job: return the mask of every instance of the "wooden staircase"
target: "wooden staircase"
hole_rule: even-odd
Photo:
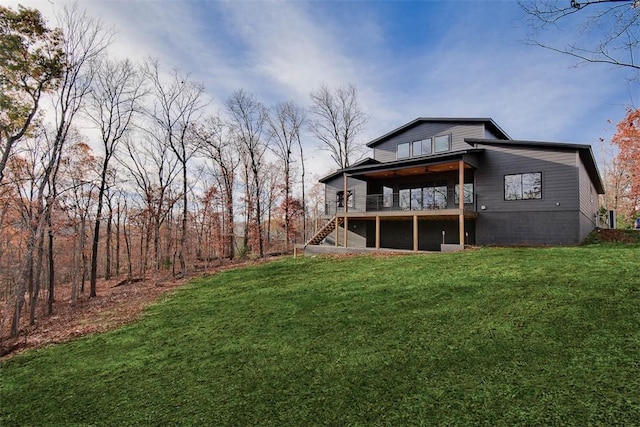
[[[331,233],[335,230],[336,226],[336,217],[333,217],[329,222],[324,225],[304,246],[313,245],[317,245]],[[338,226],[342,225],[344,221],[344,217],[337,217]]]

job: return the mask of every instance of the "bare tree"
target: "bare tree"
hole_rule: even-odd
[[[88,15],[85,10],[80,9],[77,1],[64,6],[61,13],[57,17],[64,37],[62,46],[66,60],[59,86],[55,92],[53,99],[54,103],[55,131],[50,137],[52,149],[54,154],[50,172],[50,203],[46,211],[47,218],[49,263],[48,286],[48,311],[50,315],[53,310],[55,274],[55,269],[53,253],[54,241],[53,225],[51,221],[51,207],[57,199],[57,189],[56,180],[60,166],[61,154],[74,120],[91,88],[95,71],[91,64],[100,57],[111,43],[113,32],[106,29],[101,21]]]
[[[186,277],[187,271],[185,255],[186,249],[188,213],[188,184],[187,163],[198,151],[197,139],[193,137],[192,130],[195,124],[200,119],[202,109],[207,105],[203,102],[204,85],[191,79],[189,75],[184,75],[176,70],[171,71],[168,81],[163,80],[157,60],[150,60],[147,65],[146,74],[152,85],[155,98],[154,106],[150,113],[152,118],[164,132],[165,142],[181,164],[182,176],[182,219],[181,236],[178,255],[182,277]]]
[[[307,209],[305,189],[305,169],[304,152],[302,143],[299,133],[297,139],[297,143],[299,151],[301,168],[301,198],[302,218],[303,222],[302,227],[302,238],[305,242],[307,238]]]
[[[74,229],[72,267],[72,276],[71,303],[75,306],[80,291],[84,289],[84,285],[86,278],[87,259],[86,250],[87,235],[90,211],[95,202],[96,184],[95,174],[99,173],[99,161],[94,157],[89,145],[78,140],[67,147],[66,154],[61,163],[62,175],[62,181],[61,185],[65,187],[61,194],[59,202],[68,217],[69,225]]]
[[[223,190],[225,211],[222,230],[225,246],[223,256],[233,259],[235,250],[234,245],[234,207],[233,203],[235,174],[240,161],[238,153],[234,146],[228,125],[218,117],[214,116],[204,121],[202,125],[197,127],[196,134],[199,139],[204,154],[213,164],[212,172],[215,179]]]
[[[23,272],[15,293],[16,300],[12,330],[12,335],[17,336],[19,329],[20,314],[24,303],[24,293],[29,290],[30,320],[31,325],[35,322],[35,309],[41,287],[42,261],[44,257],[44,238],[47,225],[51,226],[51,212],[54,201],[54,194],[51,189],[52,174],[56,173],[60,163],[61,147],[55,140],[49,140],[44,137],[43,131],[26,140],[26,149],[12,160],[11,166],[17,193],[22,195],[17,198],[20,203],[24,224],[24,228],[27,232]],[[51,271],[52,254],[49,256],[49,267]],[[48,237],[52,239],[51,230]]]
[[[271,140],[270,148],[282,163],[284,171],[284,202],[285,250],[289,251],[290,227],[290,223],[291,217],[290,213],[291,191],[291,167],[294,145],[300,141],[300,131],[305,119],[304,110],[292,102],[285,102],[275,106],[272,110],[268,120]]]
[[[363,129],[368,120],[366,115],[359,105],[355,86],[350,85],[332,90],[324,85],[310,94],[312,104],[310,109],[311,113],[310,129],[317,138],[321,141],[323,149],[329,151],[332,158],[341,169],[349,166],[352,162],[354,157],[359,155],[360,148],[357,144],[356,138]]]
[[[253,214],[254,225],[260,257],[264,257],[264,245],[262,217],[263,213],[261,208],[260,193],[262,185],[261,163],[267,147],[262,135],[267,121],[267,110],[254,96],[248,94],[241,90],[235,92],[227,102],[227,108],[232,118],[231,127],[241,150],[245,164],[245,175],[248,193],[252,193],[251,197],[255,206],[255,211],[249,206],[247,216]],[[248,179],[253,180],[250,187]]]
[[[153,265],[154,281],[157,280],[157,274],[161,268],[163,256],[161,248],[161,229],[167,218],[171,209],[177,201],[172,195],[171,189],[179,173],[179,162],[171,152],[170,147],[165,143],[164,130],[158,124],[148,123],[144,133],[141,138],[126,138],[124,146],[124,153],[118,158],[129,172],[129,176],[138,192],[149,218],[150,223],[147,228],[151,229],[146,235],[144,240],[141,275],[144,276],[147,264],[147,254],[149,250],[149,243],[153,237],[154,261]]]
[[[46,168],[52,161],[44,136],[40,133],[25,141],[26,148],[20,157],[16,155],[8,165],[10,173],[10,183],[16,186],[17,201],[22,219],[22,227],[26,232],[24,261],[21,267],[22,272],[14,292],[14,312],[11,332],[11,336],[15,337],[19,334],[21,313],[25,303],[25,295],[28,291],[31,310],[30,319],[32,325],[35,320],[35,305],[37,301],[40,289],[40,280],[42,245],[43,232],[45,225],[45,200],[47,187]]]
[[[536,0],[532,1],[521,1],[520,5],[526,14],[528,23],[533,31],[527,42],[574,57],[581,63],[602,63],[632,69],[637,79],[640,67],[636,60],[640,46],[640,8],[637,0],[587,0],[583,1],[571,0],[556,1],[552,0]],[[542,31],[550,29],[561,30],[563,24],[575,24],[577,18],[582,20],[576,31],[576,41],[565,45],[551,44],[540,40]]]
[[[89,118],[100,132],[102,145],[104,153],[97,199],[97,208],[92,245],[92,251],[90,285],[90,297],[96,297],[98,245],[100,233],[100,226],[102,218],[103,200],[107,183],[109,165],[118,145],[131,129],[133,116],[139,109],[138,103],[144,94],[141,75],[129,60],[119,61],[104,60],[99,62],[87,112]]]
[[[279,210],[277,206],[288,204],[283,199],[280,203],[283,189],[281,179],[283,170],[280,164],[268,163],[262,173],[262,188],[261,190],[262,204],[266,213],[266,242],[269,249],[273,249],[272,237],[274,218]],[[284,236],[285,243],[288,241],[288,236]],[[287,224],[287,218],[284,218],[283,224]],[[288,202],[289,206],[291,201]]]

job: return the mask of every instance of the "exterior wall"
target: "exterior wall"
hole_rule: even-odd
[[[476,239],[478,245],[553,245],[576,244],[580,242],[580,219],[579,176],[576,151],[525,147],[485,146],[485,152],[478,170],[476,170],[476,198],[479,216],[476,225]],[[528,172],[542,172],[542,198],[530,200],[504,200],[504,175]]]
[[[539,246],[572,245],[579,243],[578,234],[579,230],[578,215],[577,211],[536,211],[528,212],[524,211],[519,213],[505,212],[481,213],[476,221],[476,240],[478,245],[485,246],[495,245],[500,246]]]
[[[443,241],[443,230],[445,234],[444,237],[444,243],[459,244],[459,228],[458,220],[429,220],[419,219],[418,224],[418,249],[426,251],[440,251],[440,246]],[[380,247],[388,249],[398,249],[413,250],[413,219],[409,218],[404,219],[386,220],[382,220],[380,224]],[[368,221],[367,240],[367,247],[371,248],[375,247],[375,221]],[[474,244],[475,240],[475,226],[474,221],[465,220],[465,229],[468,234],[468,240],[464,243]]]
[[[372,221],[350,219],[348,222],[347,242],[349,247],[358,248],[367,248],[367,237],[368,223]],[[338,229],[338,246],[343,246],[344,242],[344,226],[341,225]],[[325,244],[335,246],[335,231],[325,238]]]
[[[598,194],[592,183],[581,159],[576,152],[577,162],[579,165],[579,179],[580,223],[579,237],[581,242],[597,225],[596,218],[599,207],[599,199]]]
[[[325,183],[325,199],[326,215],[335,215],[336,212],[344,212],[344,208],[336,206],[336,194],[339,192],[344,190],[343,185],[343,176],[339,176]],[[348,179],[348,190],[355,190],[355,203],[353,208],[349,207],[348,210],[354,212],[362,212],[366,211],[367,182],[350,177]]]
[[[388,162],[397,160],[396,155],[397,145],[401,143],[405,143],[445,134],[452,134],[452,142],[451,151],[464,150],[470,148],[469,144],[464,141],[465,138],[483,138],[485,135],[484,125],[481,123],[457,124],[453,123],[422,123],[377,145],[374,149],[373,158],[382,162]]]
[[[489,130],[487,129],[485,129],[484,134],[484,138],[489,139],[505,139],[500,137],[499,137]]]

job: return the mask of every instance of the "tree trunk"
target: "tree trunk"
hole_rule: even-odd
[[[48,218],[48,268],[49,272],[48,283],[48,291],[47,312],[49,315],[53,314],[53,304],[55,301],[54,293],[55,275],[54,246],[54,235],[51,220],[51,216],[49,213]]]
[[[228,256],[230,260],[234,259],[235,250],[234,243],[234,221],[233,217],[234,213],[233,204],[232,193],[228,189],[227,194],[227,202],[226,210],[227,208],[226,229],[226,236]]]
[[[188,217],[187,194],[188,187],[187,182],[187,174],[186,161],[184,161],[182,165],[183,173],[183,202],[182,227],[182,232],[180,241],[179,258],[181,273],[183,278],[187,276],[186,258],[185,253],[187,234],[187,221]]]
[[[120,204],[120,200],[118,200],[116,218],[116,238],[115,261],[115,273],[118,278],[120,275],[120,235],[121,217]]]
[[[106,226],[106,245],[105,256],[106,254],[105,263],[105,280],[111,280],[111,272],[112,250],[112,229],[113,211],[111,207],[111,203],[110,199],[108,205],[109,211]]]
[[[130,239],[128,235],[126,226],[126,222],[127,221],[123,222],[123,232],[125,243],[125,248],[127,256],[127,276],[128,280],[132,280],[133,276],[132,271],[132,265],[131,250]]]
[[[259,247],[259,257],[264,258],[263,234],[262,225],[262,214],[260,198],[260,185],[259,169],[254,156],[252,152],[251,156],[253,175],[255,188],[256,218],[256,222],[258,235]]]
[[[74,306],[77,302],[79,283],[81,278],[80,273],[84,268],[82,260],[83,256],[84,238],[85,229],[84,228],[84,221],[81,221],[80,229],[78,233],[78,237],[74,243],[73,269],[72,276],[72,281],[71,296],[72,306]]]
[[[41,286],[42,261],[44,257],[44,228],[39,226],[38,237],[38,246],[36,258],[34,265],[34,270],[33,291],[30,300],[30,304],[29,325],[32,326],[35,324],[36,312],[37,303]]]
[[[302,199],[303,221],[303,244],[307,242],[306,229],[306,223],[307,213],[305,195],[305,168],[303,152],[302,146],[298,133],[297,140],[300,152],[301,168],[301,193]]]
[[[17,337],[20,329],[20,318],[25,302],[25,296],[27,289],[32,289],[33,285],[33,258],[35,247],[37,229],[31,231],[26,244],[25,265],[23,271],[22,277],[15,288],[15,302],[13,320],[11,330],[11,337]]]
[[[91,270],[90,275],[90,299],[97,296],[96,288],[97,282],[97,267],[99,243],[100,229],[103,199],[106,185],[106,178],[109,155],[107,152],[103,165],[101,179],[97,202],[97,209],[92,246]]]
[[[285,251],[288,252],[289,250],[290,228],[290,176],[289,163],[288,158],[285,163]]]

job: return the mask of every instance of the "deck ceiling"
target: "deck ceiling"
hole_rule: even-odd
[[[444,172],[458,170],[459,162],[455,160],[455,162],[442,163],[438,164],[423,166],[413,166],[390,170],[385,170],[375,171],[358,174],[356,175],[360,176],[377,179],[395,177],[402,177]],[[472,166],[464,163],[464,169],[472,169]]]

